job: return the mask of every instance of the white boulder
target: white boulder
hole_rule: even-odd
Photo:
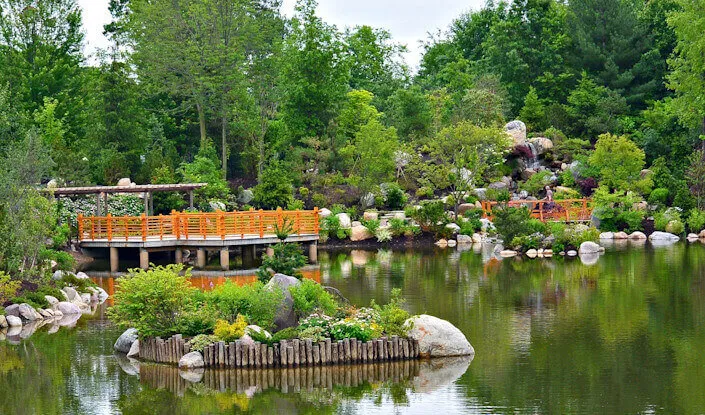
[[[374,211],[367,211],[363,213],[363,219],[366,221],[373,220],[377,220],[379,219],[379,215],[378,212]]]
[[[671,241],[675,242],[681,240],[679,239],[681,238],[676,235],[670,233],[657,231],[653,233],[649,236],[649,240],[652,241]]]
[[[600,252],[601,251],[600,246],[596,243],[590,241],[586,241],[581,244],[579,248],[579,253],[580,255],[587,254],[595,254]]]
[[[325,208],[318,210],[320,217],[325,218],[329,217],[332,213],[329,209]]]
[[[447,243],[448,247],[455,247],[457,246],[457,242],[458,241],[450,239],[452,240],[448,240]]]
[[[352,226],[352,222],[350,216],[346,213],[340,213],[335,216],[339,219],[340,228],[345,229],[350,229]]]
[[[513,139],[515,146],[523,145],[527,145],[527,130],[526,126],[524,122],[517,120],[515,120],[510,122],[505,125],[505,130]]]
[[[526,256],[532,259],[537,257],[538,255],[538,251],[535,249],[530,249],[525,252]]]
[[[630,238],[628,239],[639,240],[645,240],[647,239],[646,235],[642,232],[638,231],[636,231],[634,232],[628,236]]]
[[[139,340],[137,338],[132,344],[127,354],[127,357],[136,358],[139,356],[140,348]]]
[[[58,310],[62,315],[81,314],[81,310],[78,305],[75,304],[70,302],[67,302],[63,301],[65,302],[60,302],[54,307],[55,311]]]
[[[419,349],[421,357],[439,357],[456,356],[475,355],[474,349],[465,336],[459,329],[449,322],[429,315],[420,315],[410,319],[413,326],[409,333],[409,338],[417,341],[419,345]]]
[[[354,242],[362,241],[373,238],[374,236],[367,228],[361,225],[356,226],[352,227],[350,240]]]
[[[132,184],[132,182],[130,178],[122,178],[118,180],[117,185],[117,186],[122,187],[130,187]]]
[[[611,240],[615,239],[615,234],[612,232],[604,232],[599,235],[599,239],[602,240]]]
[[[179,360],[178,367],[186,369],[202,368],[206,365],[204,361],[203,356],[200,352],[195,351],[189,353],[185,355]]]
[[[460,245],[467,244],[472,244],[473,242],[473,240],[471,236],[465,235],[457,235],[456,239],[458,244],[462,244]]]
[[[9,327],[20,327],[22,326],[22,322],[20,318],[16,316],[9,315],[7,316],[6,317],[6,321]]]
[[[446,228],[451,230],[454,233],[452,234],[457,234],[460,230],[461,229],[460,226],[455,223],[450,223],[446,225]]]
[[[501,257],[505,258],[509,258],[514,257],[518,255],[517,251],[511,250],[503,250],[499,253]]]

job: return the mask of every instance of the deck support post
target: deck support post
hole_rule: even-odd
[[[140,268],[144,269],[145,270],[149,269],[149,253],[147,249],[141,248],[139,252],[140,264]]]
[[[111,273],[113,273],[118,272],[119,268],[119,255],[118,248],[114,247],[110,247],[109,249],[110,255],[110,269]]]
[[[317,242],[312,242],[309,246],[309,257],[310,263],[314,264],[318,262],[317,255],[318,253]]]
[[[202,248],[198,248],[197,251],[197,268],[198,268],[202,269],[206,267],[206,259],[207,255],[206,254],[206,250]]]
[[[227,247],[220,249],[220,263],[222,270],[227,271],[229,268],[229,249]]]
[[[178,264],[182,264],[183,262],[183,251],[181,248],[177,248],[175,251],[175,263]]]
[[[255,259],[256,253],[256,245],[243,245],[242,248],[242,263],[244,267],[250,267],[254,266]]]

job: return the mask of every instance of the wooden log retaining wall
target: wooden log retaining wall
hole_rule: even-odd
[[[364,342],[354,339],[346,339],[339,341],[328,339],[318,342],[297,339],[283,340],[270,346],[257,342],[249,344],[239,341],[227,343],[221,341],[207,346],[202,352],[206,367],[221,368],[245,368],[288,367],[337,364],[368,363],[415,359],[419,358],[419,347],[417,341],[396,336],[391,336]],[[185,339],[179,334],[168,339],[150,338],[140,342],[139,359],[160,363],[177,364],[183,355],[190,351]]]

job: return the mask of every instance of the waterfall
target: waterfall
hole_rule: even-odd
[[[528,146],[531,152],[531,157],[527,159],[527,169],[538,170],[540,166],[540,163],[538,159],[538,152],[535,145],[532,143],[528,143]]]

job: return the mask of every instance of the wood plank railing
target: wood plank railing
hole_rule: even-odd
[[[282,228],[287,221],[292,226],[291,235],[318,234],[320,225],[318,207],[310,211],[285,211],[279,208],[275,211],[253,210],[241,212],[223,212],[199,213],[173,212],[169,215],[128,217],[107,216],[101,217],[78,215],[78,233],[80,241],[99,240],[115,241],[141,239],[142,241],[167,238],[180,240],[216,238],[224,239],[229,238],[262,237],[275,234],[277,227]]]
[[[506,206],[514,208],[527,207],[530,211],[532,217],[545,222],[573,222],[590,221],[593,209],[592,204],[590,199],[568,199],[564,200],[555,200],[551,203],[545,200],[537,200],[535,201],[523,200],[504,202],[498,202],[482,201],[483,217],[491,220],[493,217],[493,209],[497,206]]]

